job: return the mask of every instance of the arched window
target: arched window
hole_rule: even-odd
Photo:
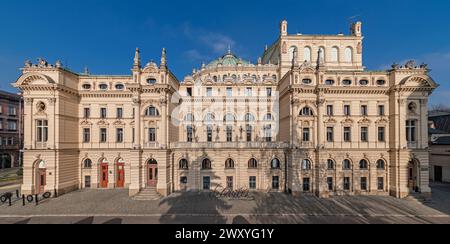
[[[215,116],[211,113],[207,113],[205,117],[205,122],[210,123],[211,123],[215,120]]]
[[[224,122],[230,123],[234,123],[235,122],[235,118],[233,114],[229,113],[225,115],[224,118]]]
[[[153,106],[151,106],[148,108],[147,109],[145,113],[145,116],[152,117],[156,116],[160,116],[160,114],[158,110]]]
[[[351,161],[347,159],[346,158],[343,162],[343,170],[351,170]]]
[[[233,74],[232,77],[233,81],[236,81],[237,79],[237,75]]]
[[[324,47],[320,47],[319,50],[319,60],[323,61],[324,63],[325,59],[325,49]]]
[[[225,163],[225,168],[228,169],[233,169],[235,168],[235,164],[234,160],[230,159],[227,159]]]
[[[311,48],[309,47],[305,47],[304,50],[304,61],[311,62]]]
[[[335,166],[334,165],[334,161],[332,159],[328,159],[327,162],[327,166],[328,170],[334,170]]]
[[[339,60],[339,51],[338,47],[333,47],[331,51],[331,62],[338,62]]]
[[[248,163],[248,167],[251,169],[257,169],[258,167],[258,163],[256,159],[252,158],[253,159],[250,159]]]
[[[245,122],[251,122],[255,121],[255,118],[252,114],[248,113],[245,115]]]
[[[291,46],[289,49],[289,61],[291,62],[293,61],[297,61],[298,50],[296,46]]]
[[[279,169],[281,168],[281,164],[279,159],[276,158],[272,160],[271,163],[271,168],[274,169]]]
[[[218,82],[218,77],[217,76],[213,76],[213,80],[214,82]]]
[[[195,119],[193,114],[190,113],[186,115],[184,119],[185,122],[194,122],[194,118]]]
[[[313,116],[313,112],[311,108],[309,107],[305,107],[301,110],[300,115],[303,116]]]
[[[273,119],[273,118],[272,114],[269,113],[264,116],[264,121],[272,121]]]
[[[363,170],[367,170],[368,168],[368,164],[367,160],[364,159],[360,161],[360,169]]]
[[[272,79],[275,81],[277,81],[277,75],[272,75]]]
[[[84,168],[88,169],[92,168],[92,161],[90,159],[86,159],[85,161],[84,159],[84,165],[83,163]]]
[[[351,47],[347,47],[345,50],[345,62],[351,62],[349,63],[353,62],[353,49]]]
[[[377,161],[377,169],[380,170],[385,170],[386,168],[385,161],[381,159]]]
[[[189,169],[189,164],[187,160],[185,159],[181,159],[179,163],[179,169],[185,170]]]
[[[204,170],[208,170],[212,169],[212,164],[210,160],[206,158],[206,160],[205,158],[202,162],[202,169]]]
[[[302,159],[302,163],[301,167],[303,169],[301,170],[308,171],[312,169],[311,161],[308,159],[304,159],[303,161]]]

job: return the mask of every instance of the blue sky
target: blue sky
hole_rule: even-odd
[[[255,62],[262,53],[264,46],[276,40],[279,32],[279,22],[285,18],[289,21],[289,33],[324,34],[348,33],[351,17],[355,16],[363,22],[364,40],[364,63],[369,70],[379,70],[388,67],[394,62],[403,62],[410,59],[428,63],[432,71],[431,75],[441,86],[432,96],[431,102],[450,105],[450,13],[450,2],[437,0],[422,1],[390,0],[368,1],[268,1],[264,0],[256,1],[173,1],[65,0],[54,1],[46,0],[3,0],[0,4],[0,89],[14,91],[9,84],[16,80],[20,74],[19,69],[28,58],[34,62],[41,56],[53,64],[58,58],[74,72],[82,72],[86,65],[93,74],[130,74],[135,47],[140,47],[144,63],[153,60],[158,61],[163,47],[167,48],[169,66],[180,80],[194,68],[223,54],[230,43],[234,52],[243,58]]]

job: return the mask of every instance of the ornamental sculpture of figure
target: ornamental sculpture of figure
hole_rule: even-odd
[[[32,64],[30,60],[26,60],[25,63],[25,68],[29,68],[32,67]]]
[[[41,67],[47,67],[48,66],[48,62],[41,58],[39,58],[38,61],[38,66]]]
[[[408,69],[414,69],[416,64],[415,65],[415,61],[413,60],[409,60],[411,61],[406,62],[405,67]]]

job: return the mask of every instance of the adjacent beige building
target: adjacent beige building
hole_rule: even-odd
[[[178,191],[244,188],[257,191],[286,191],[295,194],[315,194],[319,196],[365,194],[404,197],[413,192],[429,194],[428,98],[437,85],[429,76],[427,65],[416,66],[412,61],[402,66],[394,64],[388,71],[366,71],[363,62],[363,47],[362,24],[358,22],[352,25],[349,35],[314,35],[288,34],[288,23],[284,20],[280,26],[280,34],[276,42],[264,50],[264,54],[254,64],[240,59],[230,50],[218,59],[203,65],[181,81],[170,72],[164,49],[159,63],[141,64],[140,51],[136,50],[131,74],[122,76],[78,74],[65,69],[58,61],[54,66],[41,59],[36,65],[26,61],[22,76],[13,85],[23,91],[25,119],[24,183],[21,190],[26,193],[55,191],[61,194],[80,188],[127,188],[132,196],[145,189],[153,189],[165,196]]]

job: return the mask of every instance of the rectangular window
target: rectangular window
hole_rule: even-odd
[[[207,94],[205,95],[208,97],[212,97],[213,95],[213,89],[211,88],[207,88],[206,91]]]
[[[304,178],[303,181],[303,191],[305,192],[309,192],[310,190],[310,178]]]
[[[368,127],[361,127],[361,141],[364,142],[368,142]]]
[[[333,105],[328,105],[327,108],[327,115],[330,116],[334,116],[334,110]]]
[[[380,191],[384,191],[384,178],[382,177],[378,177],[377,182],[377,189]]]
[[[100,118],[102,119],[106,119],[107,115],[107,109],[105,108],[101,108],[100,111]]]
[[[246,128],[246,136],[247,142],[252,142],[252,131],[253,129],[251,125],[247,125]]]
[[[90,108],[84,108],[84,114],[83,115],[85,119],[91,118],[90,117]]]
[[[266,92],[267,97],[272,97],[272,88],[268,88],[267,87]]]
[[[36,141],[39,142],[43,143],[48,141],[48,121],[46,120],[37,120],[36,123]]]
[[[333,178],[332,177],[328,177],[327,180],[327,184],[329,192],[330,191],[334,191],[333,180]]]
[[[12,137],[8,137],[7,145],[11,145],[9,146],[14,145],[14,138]]]
[[[234,180],[232,176],[227,176],[227,188],[231,190],[234,189]]]
[[[156,129],[154,128],[149,128],[149,142],[156,142]]]
[[[3,119],[0,119],[0,130],[3,130]]]
[[[367,105],[362,105],[361,108],[361,116],[368,116],[368,109]]]
[[[227,126],[226,128],[227,142],[232,142],[233,140],[233,127],[231,126]]]
[[[83,131],[83,142],[85,143],[89,143],[90,141],[90,128],[84,128]]]
[[[11,105],[10,107],[9,105],[8,111],[8,115],[11,116],[16,116],[16,107],[15,107]]]
[[[132,143],[135,143],[135,128],[132,128]]]
[[[328,127],[327,130],[327,142],[333,142],[334,140],[334,128],[332,127]]]
[[[0,115],[3,114],[3,106],[0,105]]]
[[[254,176],[250,176],[249,179],[249,188],[253,190],[257,188],[256,183],[256,177]]]
[[[351,142],[351,128],[349,127],[344,127],[344,142]]]
[[[116,142],[119,143],[123,143],[124,139],[124,137],[123,128],[117,128],[116,131]]]
[[[204,178],[203,176],[203,190],[210,190],[211,186],[211,178],[209,176],[205,176]]]
[[[10,131],[16,131],[17,129],[17,122],[15,121],[8,121],[7,125],[7,129]]]
[[[343,187],[345,191],[350,191],[350,178],[348,177],[344,177]]]
[[[367,177],[361,177],[361,183],[360,181],[361,185],[361,190],[363,191],[367,191],[368,188],[367,183]]]
[[[227,97],[233,97],[233,89],[229,87],[228,87],[226,91],[227,95],[226,93]]]
[[[188,178],[186,176],[182,176],[181,178],[180,176],[180,183],[183,185],[187,185],[188,182]]]
[[[386,141],[385,138],[386,140],[385,135],[385,127],[379,127],[378,130],[378,141],[380,142],[384,142]]]
[[[416,121],[414,120],[407,120],[406,123],[406,130],[407,142],[410,143],[416,142]]]
[[[280,185],[279,176],[273,176],[272,179],[272,189],[277,190],[279,189]]]
[[[207,142],[212,142],[213,140],[213,130],[212,126],[207,126]]]
[[[192,92],[192,88],[187,88],[187,96],[192,97],[193,96]]]
[[[310,128],[304,128],[303,131],[303,142],[309,142],[310,140]]]
[[[252,89],[253,88],[250,87],[246,88],[245,96],[246,95],[248,97],[252,96]]]
[[[191,126],[187,126],[187,142],[193,142],[193,127]]]
[[[101,128],[100,131],[100,142],[102,143],[106,143],[107,141],[107,129],[105,128]]]
[[[344,105],[344,115],[347,116],[351,116],[351,109],[350,105]]]
[[[117,119],[122,119],[123,117],[123,108],[117,108],[117,112],[116,113]]]
[[[264,127],[264,133],[266,142],[272,142],[272,127],[271,125],[267,125],[265,126]]]
[[[378,115],[381,116],[385,116],[385,106],[383,105],[379,105],[378,108]]]

